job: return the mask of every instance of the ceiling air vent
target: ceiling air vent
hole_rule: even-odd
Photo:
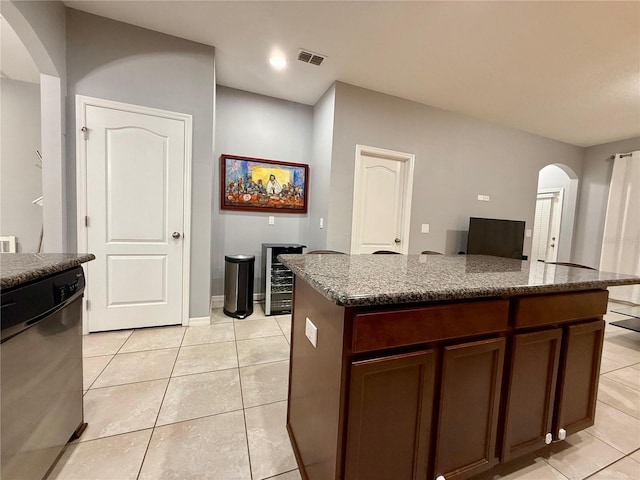
[[[318,66],[327,58],[326,56],[306,50],[300,49],[298,53],[298,60],[299,60],[305,63],[309,63]]]

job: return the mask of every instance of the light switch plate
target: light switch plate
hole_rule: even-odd
[[[317,338],[318,330],[317,328],[308,317],[306,317],[305,330],[305,334],[308,339],[315,349],[317,347]]]
[[[421,233],[429,233],[430,229],[430,228],[429,224],[422,224],[421,227]]]
[[[527,229],[525,233],[525,237],[532,237],[532,231],[531,229]]]

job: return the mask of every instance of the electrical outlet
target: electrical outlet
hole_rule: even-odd
[[[421,227],[421,233],[429,233],[430,229],[429,224],[422,224]]]
[[[306,317],[305,330],[305,334],[308,339],[315,349],[317,347],[317,340],[318,330],[317,328],[308,317]]]
[[[490,202],[488,201],[490,201],[490,197],[489,195],[485,195],[484,197],[484,201]]]
[[[268,224],[270,225],[274,225],[275,223],[275,217],[273,216],[269,216],[268,219]]]

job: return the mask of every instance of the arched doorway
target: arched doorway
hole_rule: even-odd
[[[0,75],[0,87],[2,127],[0,134],[0,217],[0,235],[11,240],[17,253],[30,253],[39,252],[41,247],[43,218],[41,204],[42,195],[41,128],[40,73],[24,44],[6,19],[0,13],[0,39],[2,62],[2,75]]]
[[[1,1],[0,6],[0,13],[11,27],[32,58],[40,74],[40,145],[42,157],[42,194],[44,198],[42,208],[43,237],[42,250],[46,252],[58,252],[63,253],[67,251],[66,190],[65,141],[63,127],[66,71],[65,62],[65,31],[64,22],[59,22],[60,18],[64,19],[64,5],[59,2],[23,2]],[[50,21],[44,19],[51,17]]]
[[[559,261],[567,262],[571,261],[571,256],[578,186],[577,176],[569,166],[561,164],[552,164],[545,167],[539,171],[538,185],[531,254],[531,261],[544,261],[548,262]]]

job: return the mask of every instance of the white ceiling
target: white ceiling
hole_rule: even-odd
[[[216,47],[216,69],[219,84],[311,105],[337,80],[581,146],[590,146],[640,135],[640,2],[565,2],[513,1],[509,2],[353,1],[248,2],[240,1],[132,1],[66,0],[67,6]],[[300,47],[329,56],[319,68],[295,60]],[[267,62],[271,52],[281,51],[290,63],[284,71],[274,71]]]
[[[28,51],[16,33],[2,15],[0,15],[0,76],[3,77],[33,83],[40,83],[40,73]]]

